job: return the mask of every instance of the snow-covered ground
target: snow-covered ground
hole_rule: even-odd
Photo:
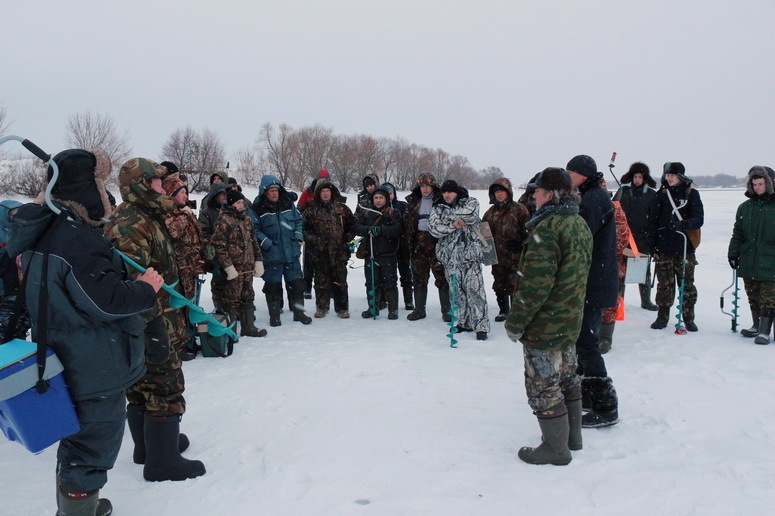
[[[399,321],[360,319],[359,312],[367,307],[362,267],[350,269],[351,320],[330,316],[303,327],[285,310],[282,327],[270,329],[266,338],[242,338],[229,359],[199,357],[186,365],[188,411],[181,426],[193,443],[184,456],[205,461],[207,475],[183,482],[148,483],[142,479],[142,467],[131,462],[132,444],[128,434],[102,495],[111,498],[117,515],[330,515],[703,514],[775,514],[775,345],[761,346],[730,331],[730,318],[719,311],[719,294],[733,279],[725,257],[736,207],[744,200],[741,190],[701,190],[706,214],[696,273],[699,298],[696,317],[700,332],[683,336],[648,328],[656,314],[640,309],[637,287],[627,288],[625,321],[617,323],[613,348],[604,358],[619,394],[621,423],[611,428],[584,431],[584,447],[567,467],[527,465],[515,456],[521,445],[538,445],[541,433],[525,399],[521,345],[512,343],[496,322],[488,341],[479,343],[471,333],[460,336],[457,350],[450,348],[434,288],[429,295],[429,318],[415,322],[406,321],[403,309]],[[0,440],[0,515],[53,515],[55,446],[34,457],[16,443]],[[259,324],[269,324],[260,281],[256,280]],[[751,325],[740,280],[741,326]],[[483,211],[488,207],[486,191],[475,191]],[[494,295],[488,291],[492,318],[496,312]],[[207,294],[203,306],[212,307]]]

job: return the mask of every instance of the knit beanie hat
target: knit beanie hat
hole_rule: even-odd
[[[441,187],[441,193],[448,192],[452,192],[459,193],[460,189],[458,184],[456,181],[448,179],[444,181]]]
[[[587,178],[593,178],[597,173],[597,166],[593,158],[587,155],[577,155],[568,162],[566,169],[569,172],[575,172]]]
[[[229,190],[227,193],[227,204],[230,206],[234,205],[237,201],[245,199],[244,195],[237,190]]]

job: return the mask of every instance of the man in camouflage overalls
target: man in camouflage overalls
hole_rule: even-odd
[[[546,168],[535,182],[536,214],[525,226],[530,235],[525,241],[518,267],[517,281],[512,304],[505,323],[508,338],[524,345],[525,382],[529,405],[537,417],[544,441],[536,448],[523,447],[518,454],[523,461],[533,464],[567,465],[572,459],[570,451],[582,449],[581,422],[582,413],[581,381],[576,372],[577,362],[575,342],[582,325],[588,275],[592,252],[592,237],[590,229],[579,213],[578,196],[573,194],[570,175],[561,168]]]
[[[187,408],[183,397],[184,379],[179,355],[187,340],[187,324],[182,311],[171,307],[169,293],[162,289],[157,293],[158,306],[143,317],[147,320],[146,341],[156,347],[166,339],[168,355],[166,361],[162,357],[146,363],[147,373],[140,381],[127,390],[127,418],[135,446],[134,461],[144,464],[144,478],[151,481],[182,480],[203,475],[206,470],[202,462],[184,459],[179,453],[188,446],[188,440],[179,431],[180,418]],[[123,203],[118,207],[105,227],[105,234],[117,249],[145,268],[153,267],[162,276],[168,286],[179,281],[173,244],[164,224],[167,214],[174,210],[174,201],[164,192],[162,179],[167,169],[146,158],[133,158],[123,165],[119,173],[119,184]]]
[[[433,174],[420,174],[417,179],[416,186],[406,198],[406,212],[404,218],[403,237],[412,262],[415,300],[415,310],[406,316],[408,320],[415,321],[426,317],[426,305],[429,279],[432,272],[435,279],[435,284],[439,292],[442,317],[445,322],[449,322],[451,318],[450,293],[443,266],[436,256],[436,246],[438,239],[429,233],[428,221],[434,205],[443,201],[440,189]]]
[[[306,208],[303,213],[303,230],[305,242],[305,248],[310,250],[309,256],[314,272],[314,283],[316,303],[315,319],[325,317],[330,308],[331,297],[334,302],[334,310],[339,318],[349,318],[349,302],[347,276],[347,264],[351,254],[347,244],[354,236],[355,217],[336,186],[326,179],[322,179],[317,183],[313,199],[309,200]]]

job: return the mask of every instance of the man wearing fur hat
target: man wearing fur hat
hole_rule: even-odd
[[[347,277],[347,264],[351,254],[347,243],[354,237],[355,217],[336,186],[325,177],[317,181],[315,194],[308,202],[303,215],[303,229],[305,237],[305,249],[310,249],[308,256],[311,269],[314,273],[316,307],[315,318],[325,317],[329,311],[332,297],[336,315],[340,318],[349,318],[349,301]]]
[[[136,463],[144,463],[143,477],[148,481],[182,480],[203,475],[206,470],[202,462],[184,459],[179,452],[188,447],[188,439],[179,432],[180,419],[187,409],[183,393],[185,384],[180,357],[188,338],[186,321],[182,310],[171,307],[169,293],[162,289],[157,294],[158,301],[154,309],[144,314],[147,323],[146,338],[150,353],[146,362],[147,372],[145,377],[127,390],[127,419],[135,446],[134,459]],[[165,228],[165,217],[175,209],[175,203],[166,193],[162,185],[162,179],[167,169],[146,158],[135,158],[124,163],[119,172],[119,185],[123,201],[106,225],[105,232],[116,248],[144,268],[152,267],[163,276],[166,284],[173,285],[179,281],[173,244]]]
[[[175,204],[175,209],[167,214],[165,221],[165,225],[172,239],[178,270],[181,292],[187,299],[198,299],[199,283],[199,276],[205,273],[205,264],[202,231],[194,213],[187,204],[188,198],[188,188],[176,172],[166,174],[163,180],[162,185],[167,195],[173,199]],[[195,358],[196,352],[195,327],[189,323],[189,337],[185,350],[180,354],[183,361]],[[183,307],[184,312],[188,315],[188,308]],[[174,166],[171,162],[164,162]]]
[[[525,382],[529,405],[537,417],[544,441],[536,448],[524,447],[517,452],[521,460],[533,464],[567,465],[572,459],[570,451],[582,449],[581,422],[582,418],[581,381],[577,374],[576,337],[581,330],[592,251],[592,237],[588,226],[579,214],[579,196],[572,192],[571,177],[564,169],[547,167],[532,184],[536,208],[535,216],[524,225],[529,232],[520,257],[513,301],[505,323],[506,334],[513,342],[522,342],[525,367]]]
[[[613,425],[618,422],[618,398],[599,348],[600,332],[602,324],[602,309],[618,305],[619,278],[616,251],[616,231],[613,205],[609,196],[600,183],[602,175],[598,170],[595,162],[589,155],[577,155],[568,162],[566,169],[570,176],[572,184],[580,194],[579,214],[586,222],[591,232],[593,241],[591,267],[587,282],[582,326],[576,344],[579,368],[583,374],[582,389],[585,399],[589,400],[590,411],[582,417],[583,427],[600,427]]]
[[[229,316],[230,321],[240,321],[240,336],[261,337],[267,335],[267,330],[254,326],[255,314],[253,278],[260,278],[264,272],[261,251],[254,234],[251,220],[247,213],[244,196],[238,190],[230,190],[227,195],[227,202],[222,208],[215,224],[212,241],[216,257],[226,276],[225,296],[222,300],[223,309]]]
[[[526,222],[532,218],[526,206],[514,201],[511,182],[506,177],[495,180],[489,188],[490,207],[481,218],[489,224],[494,240],[498,262],[492,266],[493,286],[500,313],[493,319],[497,322],[504,321],[511,305],[511,296],[514,289],[516,278],[516,268],[522,248],[522,244],[527,233],[524,227]]]
[[[650,169],[645,163],[637,162],[631,165],[628,171],[621,178],[621,186],[612,199],[619,202],[626,216],[628,225],[640,253],[645,254],[649,252],[648,238],[649,228],[649,216],[650,204],[656,194],[656,182],[650,175]],[[651,301],[651,284],[643,283],[638,285],[642,308],[651,311],[657,311],[658,307]],[[652,272],[648,270],[648,278]]]
[[[694,282],[694,271],[697,264],[694,245],[689,237],[687,230],[699,230],[704,222],[704,208],[698,191],[692,187],[692,180],[686,177],[684,164],[678,162],[666,162],[663,167],[662,186],[650,205],[649,228],[649,249],[654,258],[658,284],[655,299],[659,309],[657,318],[650,327],[654,329],[663,329],[669,324],[670,308],[676,300],[676,283],[684,282],[683,303],[683,320],[687,331],[698,332],[694,309],[697,299],[697,292]]]
[[[749,170],[745,195],[749,198],[738,207],[732,236],[728,250],[728,260],[731,267],[737,270],[738,276],[743,278],[753,320],[753,326],[740,332],[745,337],[755,337],[755,344],[769,344],[775,306],[775,261],[770,253],[766,252],[765,244],[775,242],[775,191],[772,184],[775,179],[775,172],[771,167],[755,166]]]
[[[459,321],[457,327],[458,331],[475,331],[477,340],[487,340],[490,329],[486,296],[482,272],[483,252],[479,237],[479,202],[474,198],[469,196],[467,189],[458,185],[454,180],[446,180],[442,185],[441,190],[444,203],[440,203],[435,206],[429,218],[429,232],[437,238],[436,253],[439,260],[444,266],[448,284],[452,285],[453,274],[455,279],[457,314]]]
[[[412,191],[406,198],[406,209],[403,226],[403,234],[404,242],[409,252],[412,265],[415,308],[406,318],[411,321],[420,320],[426,318],[426,306],[430,276],[433,274],[438,291],[441,308],[442,319],[446,322],[451,321],[449,288],[443,266],[436,255],[436,244],[438,239],[429,232],[429,218],[434,206],[443,201],[440,189],[433,174],[423,174],[418,175],[416,185]]]
[[[113,467],[122,441],[126,415],[124,390],[141,379],[145,371],[146,344],[142,334],[146,324],[140,313],[156,306],[156,294],[164,280],[153,268],[132,280],[119,256],[115,254],[100,227],[110,212],[110,203],[105,191],[105,181],[110,171],[109,161],[104,152],[69,149],[53,157],[60,171],[52,190],[52,202],[61,212],[58,217],[46,204],[29,204],[21,206],[9,226],[11,236],[6,249],[11,257],[23,253],[22,265],[27,272],[25,293],[32,321],[32,340],[42,339],[55,351],[65,368],[63,373],[81,426],[78,432],[60,441],[57,453],[57,498],[58,514],[110,514],[112,507],[108,500],[99,498],[99,491],[107,481],[107,471]],[[42,291],[48,298],[46,316],[38,311]],[[53,168],[49,167],[47,180],[52,181]]]

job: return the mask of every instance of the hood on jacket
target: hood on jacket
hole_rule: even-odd
[[[511,183],[508,178],[503,177],[495,180],[490,186],[488,191],[489,193],[490,204],[496,204],[495,195],[494,195],[496,190],[501,189],[505,190],[508,194],[507,197],[506,202],[509,203],[513,202],[513,191]]]
[[[123,201],[140,205],[162,212],[169,212],[175,210],[174,201],[169,196],[158,193],[151,189],[150,181],[155,178],[161,179],[168,170],[151,160],[144,158],[132,158],[122,165],[119,174],[119,182],[120,190]]]
[[[9,221],[10,212],[14,209],[21,207],[23,203],[13,200],[7,200],[0,202],[0,244],[3,244],[8,241],[7,228]]]
[[[620,181],[621,185],[632,183],[633,176],[637,173],[639,173],[643,176],[644,184],[645,184],[652,188],[656,188],[656,182],[650,174],[650,168],[644,163],[640,162],[636,162],[632,164],[627,172],[621,176]]]
[[[377,174],[373,172],[366,174],[362,179],[362,183],[364,191],[367,185],[368,184],[372,184],[378,187],[380,183],[379,178]]]
[[[322,202],[320,196],[320,190],[327,188],[331,190],[331,201],[334,202],[338,201],[339,202],[346,203],[346,197],[342,196],[338,188],[330,181],[326,179],[322,179],[317,182],[314,194],[314,201],[318,203]]]
[[[207,208],[219,208],[220,206],[216,200],[218,194],[222,193],[226,193],[227,189],[227,183],[213,183],[210,187],[209,191],[207,195]]]
[[[432,196],[434,197],[438,194],[440,194],[440,185],[436,181],[436,179],[434,175],[430,173],[423,173],[418,176],[415,186],[409,196],[414,197],[420,198],[422,195],[420,189],[421,185],[428,185],[433,188],[433,192]]]

